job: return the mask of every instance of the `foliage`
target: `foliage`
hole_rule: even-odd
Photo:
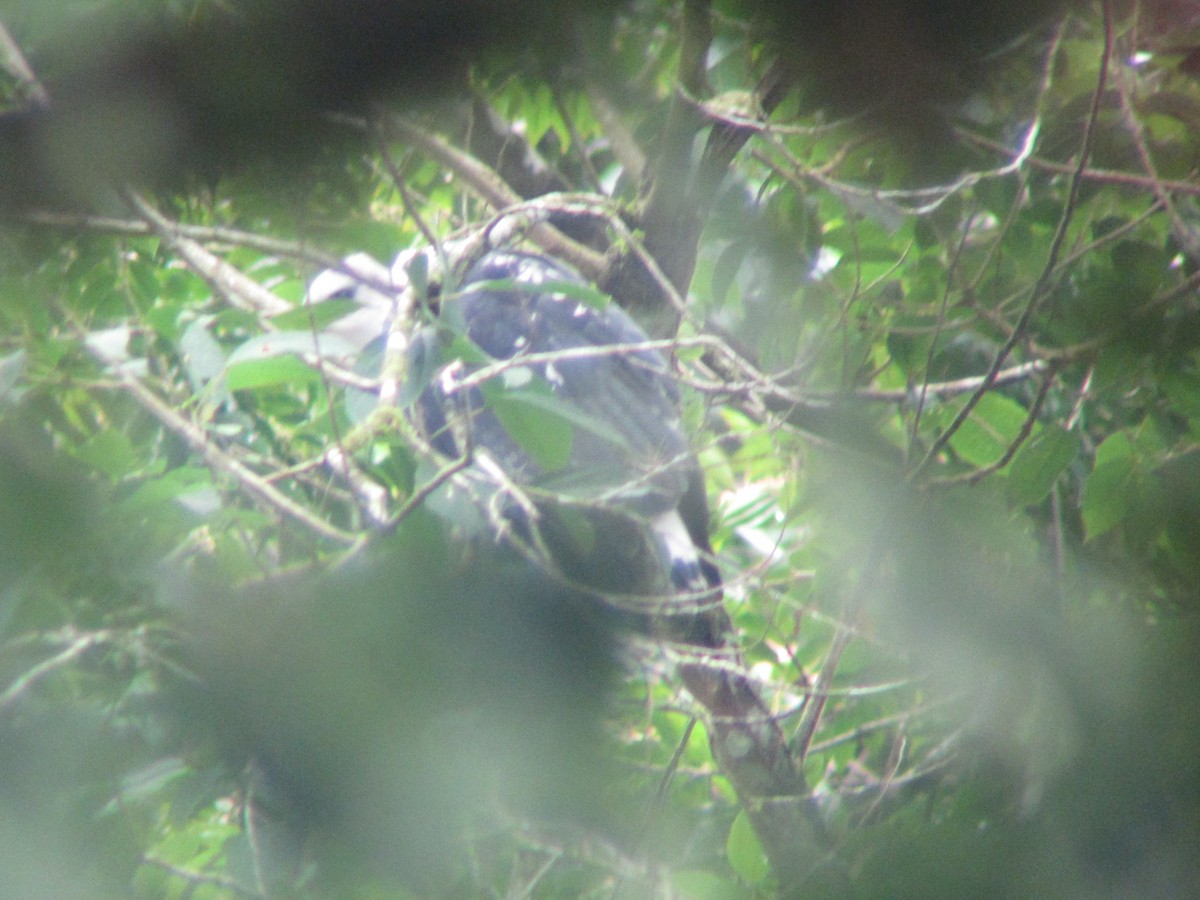
[[[218,175],[135,188],[64,179],[65,206],[37,197],[3,223],[0,322],[0,851],[12,896],[475,896],[764,896],[795,889],[814,896],[1183,896],[1194,892],[1200,799],[1195,628],[1200,592],[1200,349],[1196,172],[1200,92],[1166,14],[1085,6],[1024,34],[949,96],[919,93],[919,130],[857,107],[794,59],[782,100],[764,89],[780,51],[772,4],[633,2],[614,11],[605,39],[581,29],[576,60],[497,52],[472,62],[465,93],[435,113],[406,101],[335,116],[341,139],[285,164],[252,152]],[[389,262],[398,251],[477,234],[485,224],[549,251],[546,222],[571,236],[586,274],[672,339],[688,422],[714,510],[712,535],[741,652],[798,755],[826,833],[799,883],[785,883],[762,822],[710,751],[704,716],[659,657],[626,667],[594,610],[494,555],[484,514],[444,490],[453,473],[423,450],[401,416],[354,414],[354,345],[326,330],[341,307],[303,304],[311,276],[357,250]],[[489,387],[513,436],[552,464],[578,427],[544,396],[498,380]],[[16,6],[3,21],[34,66],[83,13]],[[250,811],[274,779],[291,783],[317,825],[306,847]],[[184,38],[238,3],[100,3],[158,21]],[[680,313],[596,253],[597,239],[623,261],[649,251],[687,302]],[[462,338],[410,373],[402,404],[464,347]],[[702,176],[714,134],[739,143],[716,180]],[[3,96],[15,107],[31,94],[11,61]],[[700,224],[687,263],[688,216]]]

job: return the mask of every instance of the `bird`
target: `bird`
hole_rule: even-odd
[[[711,715],[710,742],[725,771],[748,796],[804,795],[804,777],[776,720],[743,663],[723,597],[723,581],[709,539],[709,514],[704,476],[684,427],[679,389],[667,355],[626,312],[565,263],[542,254],[512,249],[489,249],[454,278],[455,265],[433,278],[435,257],[401,253],[389,271],[394,284],[406,283],[405,268],[419,258],[426,305],[437,319],[407,339],[408,416],[432,453],[446,460],[468,460],[494,488],[486,502],[499,513],[489,519],[501,541],[526,549],[539,543],[549,554],[534,559],[590,591],[609,612],[615,625],[673,651],[667,655],[686,688]],[[364,353],[377,374],[389,325]],[[332,276],[324,282],[351,297],[362,286]]]
[[[710,743],[724,770],[746,795],[804,795],[804,777],[754,680],[748,678],[723,600],[722,578],[711,551],[705,481],[683,424],[680,393],[667,356],[620,306],[594,289],[569,265],[541,254],[493,249],[471,266],[453,289],[439,297],[440,319],[482,353],[482,358],[453,360],[432,376],[414,405],[413,416],[439,454],[461,457],[467,440],[487,453],[516,484],[537,490],[539,524],[556,563],[625,615],[624,622],[636,633],[668,647],[681,682],[710,715]],[[470,377],[499,362],[516,391],[543,388],[574,427],[568,452],[548,468],[528,446],[529,435],[503,420],[503,393],[471,382]],[[518,532],[532,527],[519,503],[513,509]],[[432,342],[414,342],[419,356]]]
[[[485,449],[515,483],[548,490],[595,511],[627,516],[649,529],[667,586],[676,593],[696,594],[718,590],[721,581],[707,540],[708,514],[701,473],[681,422],[680,395],[668,360],[626,312],[590,287],[573,268],[541,254],[493,249],[467,270],[452,297],[441,297],[442,318],[458,324],[466,338],[492,361],[508,361],[514,364],[500,373],[501,389],[490,393],[485,386],[470,386],[461,397],[456,384],[486,364],[482,361],[447,369],[423,390],[415,406],[415,417],[435,448],[449,458],[465,450],[450,421],[455,412],[465,415],[474,446]],[[506,420],[502,403],[525,392],[524,400],[560,413],[571,428],[569,450],[551,466],[529,450],[528,437]]]
[[[431,449],[448,460],[470,451],[516,486],[537,495],[538,524],[520,503],[503,503],[503,517],[517,538],[530,538],[535,526],[567,573],[610,593],[682,596],[710,609],[719,604],[721,581],[708,538],[709,516],[703,476],[682,423],[680,394],[667,357],[623,309],[593,288],[569,265],[536,252],[493,248],[472,264],[458,280],[447,277],[436,288],[437,321],[410,337],[406,372],[426,381],[407,412]],[[360,305],[358,314],[346,318],[379,332],[363,352],[367,370],[378,367],[388,327],[382,281],[404,287],[414,255],[406,252],[388,268],[355,254],[342,269],[322,272],[310,283],[309,302],[348,297]],[[470,377],[494,364],[502,363],[493,378],[478,384]],[[718,642],[719,625],[706,625],[702,643]],[[586,548],[577,541],[580,523],[591,525]],[[674,605],[681,621],[695,613],[682,601]],[[374,276],[371,283],[349,273],[366,271]],[[688,636],[695,639],[698,625],[691,623]],[[464,360],[462,338],[472,350]],[[551,438],[561,445],[545,452]]]

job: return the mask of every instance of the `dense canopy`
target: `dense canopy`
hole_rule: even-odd
[[[632,0],[599,4],[302,0],[18,0],[0,8],[0,853],[6,896],[1167,897],[1199,894],[1200,644],[1200,90],[1192,3],[849,1],[839,4]]]

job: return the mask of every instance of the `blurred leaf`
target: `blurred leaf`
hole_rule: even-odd
[[[470,285],[470,292],[496,291],[500,292],[541,293],[557,294],[580,302],[587,306],[600,309],[605,308],[611,300],[608,296],[591,285],[581,284],[571,281],[556,281],[550,280],[532,284],[506,279],[476,281]]]
[[[127,435],[120,431],[109,429],[97,433],[74,449],[74,455],[83,462],[102,472],[114,481],[118,481],[138,469],[140,459]]]
[[[672,873],[671,882],[674,895],[686,900],[731,900],[745,895],[745,890],[734,882],[702,870],[684,870]]]
[[[247,359],[236,362],[231,361],[226,370],[226,385],[229,391],[251,390],[282,385],[300,385],[318,382],[320,378],[319,373],[296,357],[289,355],[281,355],[260,359]]]
[[[1030,439],[1019,449],[1008,470],[1007,492],[1013,502],[1020,505],[1027,505],[1037,503],[1044,499],[1065,471],[1078,456],[1080,449],[1079,439],[1056,424],[1048,424],[1041,432]]]
[[[1016,439],[1028,415],[1028,411],[1018,403],[999,393],[990,392],[985,394],[959,430],[951,437],[950,446],[967,462],[978,467],[984,467],[996,462]]]
[[[730,289],[749,250],[749,246],[735,241],[728,244],[722,251],[713,267],[711,291],[711,302],[718,306],[723,305]]]
[[[329,357],[341,357],[351,355],[356,348],[344,339],[326,334],[316,338],[308,329],[298,331],[277,331],[251,338],[237,347],[229,356],[228,365],[232,366],[245,362],[266,359],[288,354],[296,355],[315,354],[319,346],[321,353]]]
[[[770,873],[770,864],[745,812],[741,811],[735,819],[730,829],[726,847],[727,856],[731,867],[744,882],[753,885],[761,883]]]
[[[1120,523],[1130,509],[1135,478],[1136,462],[1131,441],[1125,433],[1119,432],[1106,439],[1097,450],[1095,467],[1087,479],[1083,495],[1082,514],[1087,538],[1091,540],[1107,532]]]
[[[296,309],[273,317],[272,322],[281,331],[293,330],[311,334],[310,329],[314,327],[319,332],[334,322],[359,308],[358,304],[354,299],[337,297],[317,303],[307,304]],[[313,343],[310,338],[309,345],[310,350]],[[319,341],[324,345],[324,336]]]
[[[484,394],[488,405],[511,438],[534,459],[544,471],[552,473],[562,469],[569,460],[574,437],[572,423],[562,415],[563,404],[555,399],[547,387],[544,392],[526,385],[525,389],[511,390],[497,389],[484,386]]]
[[[219,376],[225,367],[225,352],[209,331],[213,319],[209,316],[201,316],[185,329],[179,340],[179,348],[184,366],[193,390],[198,392],[211,381]]]
[[[180,758],[168,758],[156,761],[134,772],[127,774],[123,779],[118,793],[98,814],[106,816],[119,812],[125,804],[134,804],[155,798],[167,785],[190,774],[191,770]]]

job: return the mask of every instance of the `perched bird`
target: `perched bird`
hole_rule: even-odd
[[[520,536],[530,537],[534,526],[568,574],[599,590],[623,594],[684,595],[710,607],[719,602],[720,577],[708,543],[708,512],[702,476],[681,423],[679,394],[667,360],[632,319],[562,262],[532,253],[493,249],[467,269],[458,282],[437,285],[438,323],[411,337],[407,368],[410,378],[425,380],[408,413],[434,450],[451,459],[469,450],[481,462],[485,457],[512,483],[536,496],[540,522],[534,525],[518,503],[504,503],[504,516]],[[354,300],[361,309],[344,320],[362,334],[364,328],[385,333],[389,305],[379,285],[387,279],[401,291],[409,285],[405,267],[413,254],[403,255],[388,269],[359,255],[346,259],[346,270],[319,273],[308,290],[311,303],[340,297]],[[367,370],[380,364],[382,335],[363,351]],[[482,383],[467,382],[480,368],[506,362],[510,364]],[[713,646],[720,628],[705,626],[699,642]],[[687,639],[698,637],[694,620]],[[659,603],[655,615],[671,614]],[[351,272],[373,275],[371,283]],[[589,534],[580,540],[581,524]]]
[[[533,544],[548,551],[547,564],[603,599],[624,626],[677,647],[679,679],[711,715],[710,740],[723,769],[747,796],[803,796],[805,781],[778,724],[743,665],[722,600],[721,576],[712,558],[705,484],[681,421],[680,398],[667,357],[650,343],[646,333],[622,310],[566,265],[539,254],[493,249],[469,267],[460,279],[445,278],[428,305],[438,307],[438,322],[410,338],[407,361],[409,416],[434,452],[448,458],[470,457],[485,483],[492,470],[494,490],[487,499],[508,542]],[[393,281],[402,282],[403,261],[391,267]]]
[[[722,601],[721,578],[710,551],[706,494],[702,475],[681,422],[679,393],[666,357],[625,312],[592,289],[573,269],[541,255],[493,250],[472,266],[455,288],[440,297],[442,327],[466,337],[484,357],[452,362],[431,379],[415,403],[414,417],[440,454],[460,456],[468,441],[494,459],[503,472],[535,497],[540,532],[556,563],[571,577],[600,592],[610,604],[637,594],[649,600],[620,607],[628,625],[676,647],[680,680],[711,715],[709,738],[722,768],[747,796],[803,796],[803,775],[788,749],[786,738],[744,669]],[[548,406],[572,425],[568,450],[548,465],[532,447],[540,436],[505,414],[508,393],[552,399]],[[508,362],[491,389],[466,380],[497,360]],[[513,514],[519,530],[527,514],[517,505]]]
[[[705,592],[719,587],[719,575],[709,556],[707,510],[701,475],[681,424],[678,391],[663,353],[643,346],[649,338],[621,308],[589,290],[581,277],[562,263],[531,253],[493,250],[468,270],[453,296],[442,298],[442,318],[461,327],[466,337],[492,360],[518,363],[500,372],[495,390],[481,384],[459,392],[455,384],[486,363],[478,362],[446,369],[425,388],[416,405],[416,417],[435,448],[450,458],[461,454],[466,436],[455,432],[453,417],[462,417],[475,447],[485,450],[515,482],[572,499],[593,510],[625,515],[650,528],[669,589],[679,592]],[[569,449],[549,464],[528,446],[543,436],[518,431],[504,407],[514,401],[535,405],[569,424]]]

